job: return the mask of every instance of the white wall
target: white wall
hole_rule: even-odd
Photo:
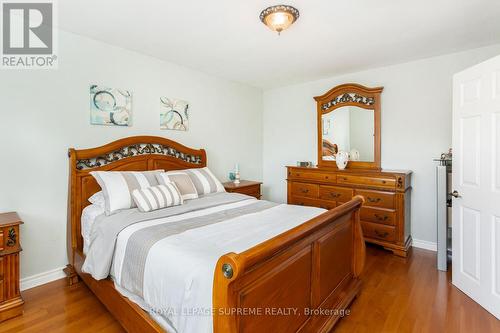
[[[264,91],[264,131],[263,142],[265,197],[272,200],[284,202],[286,198],[286,165],[295,165],[297,161],[317,161],[316,107],[312,96],[321,95],[336,85],[349,82],[359,83],[370,87],[385,86],[382,96],[382,167],[388,169],[413,169],[412,234],[415,239],[431,242],[436,241],[435,208],[435,164],[432,160],[451,146],[452,74],[500,53],[500,44],[490,47],[381,68],[270,90]]]
[[[235,162],[239,162],[242,178],[261,180],[262,173],[262,90],[206,75],[192,70],[62,31],[59,35],[59,70],[0,70],[0,140],[2,144],[0,158],[0,212],[17,210],[24,221],[21,239],[23,250],[21,260],[21,277],[30,276],[64,266],[67,262],[66,253],[66,215],[68,166],[67,151],[69,147],[83,148],[97,146],[119,138],[134,135],[159,135],[178,141],[188,146],[207,149],[208,163],[218,177],[225,178]],[[133,126],[129,128],[97,126],[89,125],[89,85],[95,83],[133,91]],[[159,131],[159,96],[179,98],[190,101],[190,127],[188,132]]]

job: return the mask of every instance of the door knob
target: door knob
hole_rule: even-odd
[[[451,194],[450,192],[450,195],[456,198],[461,198],[461,195],[457,192],[459,191],[454,190]]]

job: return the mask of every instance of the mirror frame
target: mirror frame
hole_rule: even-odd
[[[322,115],[331,112],[338,108],[346,106],[355,106],[366,109],[374,110],[374,162],[356,161],[349,161],[346,169],[368,169],[381,170],[381,95],[383,87],[370,88],[357,84],[349,83],[337,86],[331,89],[323,95],[314,97],[317,104],[317,125],[318,147],[318,166],[338,169],[335,161],[327,161],[322,159]],[[351,94],[355,94],[354,98]]]

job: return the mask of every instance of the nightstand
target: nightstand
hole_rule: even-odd
[[[0,214],[0,322],[22,314],[24,302],[20,293],[20,277],[19,260],[21,248],[19,241],[19,226],[23,223],[16,212],[13,212]]]
[[[240,184],[236,184],[232,181],[223,183],[225,190],[230,193],[238,193],[247,195],[255,197],[260,200],[261,196],[261,186],[262,182],[251,181],[245,180],[240,180]]]

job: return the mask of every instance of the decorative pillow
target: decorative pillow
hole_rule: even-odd
[[[182,171],[167,171],[169,172],[159,173],[156,176],[159,183],[164,185],[170,182],[175,183],[180,192],[183,199],[184,200],[194,199],[198,198],[198,194],[197,190],[190,177],[186,172]]]
[[[190,177],[196,188],[198,195],[201,195],[218,192],[225,192],[225,190],[221,183],[213,174],[207,167],[202,168],[196,168],[184,170]]]
[[[104,208],[105,206],[105,199],[102,190],[98,192],[97,192],[91,196],[88,200],[90,203]]]
[[[170,182],[162,185],[159,185],[141,189],[137,189],[132,192],[132,196],[140,212],[147,212],[164,208],[183,204],[183,200],[180,192],[175,183]]]
[[[127,209],[137,207],[132,198],[132,192],[136,189],[140,189],[149,187],[159,185],[155,175],[165,170],[156,170],[154,171],[125,171],[121,172],[117,171],[94,171],[90,173],[97,181],[101,187],[105,201],[105,209],[106,215],[110,215],[122,209]]]

